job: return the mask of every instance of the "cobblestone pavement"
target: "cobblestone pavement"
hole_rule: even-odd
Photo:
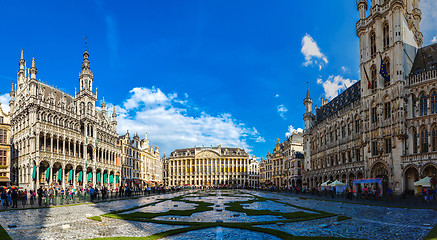
[[[52,208],[32,209],[0,212],[0,223],[7,231],[12,239],[18,239],[22,240],[31,239],[43,239],[47,240],[70,239],[81,239],[112,236],[135,236],[140,237],[149,235],[160,232],[185,227],[183,226],[177,226],[156,224],[121,220],[109,218],[102,218],[102,222],[99,222],[87,219],[89,217],[103,214],[115,210],[127,209],[141,205],[151,203],[163,198],[169,198],[183,194],[181,193],[174,193],[136,199],[105,202],[93,204],[70,206]],[[14,228],[8,228],[8,225],[18,225]]]
[[[224,192],[209,192],[204,193],[218,193],[214,196],[190,195],[186,199],[215,203],[212,211],[196,213],[191,216],[163,216],[155,218],[162,220],[204,222],[251,222],[271,220],[275,221],[283,219],[282,217],[265,215],[261,216],[248,216],[243,213],[237,213],[225,210],[225,203],[232,201],[244,201],[254,198],[248,194],[253,194],[263,197],[276,199],[281,202],[288,203],[303,207],[349,216],[350,220],[337,222],[335,217],[281,224],[259,225],[258,227],[270,228],[301,236],[329,236],[371,239],[420,239],[427,234],[432,227],[437,224],[437,211],[425,209],[411,209],[363,205],[307,199],[303,199],[272,193],[244,191],[247,194],[236,194],[240,197],[223,196]],[[8,232],[13,239],[25,240],[30,239],[81,239],[103,237],[133,236],[142,237],[156,233],[186,227],[182,226],[129,221],[102,217],[102,223],[87,219],[87,217],[96,216],[115,210],[126,209],[158,201],[160,199],[175,197],[190,192],[182,192],[134,199],[64,207],[10,211],[0,212],[0,223]],[[216,227],[174,235],[163,239],[169,240],[196,239],[252,239],[256,240],[269,239],[278,239],[268,234],[237,229]],[[174,201],[167,201],[135,210],[129,212],[163,212],[174,209],[182,210],[195,208],[197,204],[190,204]],[[252,209],[267,209],[273,211],[282,211],[286,212],[301,211],[301,209],[270,201],[247,204],[243,208]],[[18,225],[14,228],[7,225]]]
[[[296,235],[305,236],[331,236],[370,239],[422,239],[437,223],[437,211],[428,209],[414,209],[374,206],[335,202],[310,199],[300,199],[300,198],[268,193],[254,193],[260,197],[275,198],[282,202],[286,202],[292,204],[303,207],[311,208],[332,213],[345,215],[352,218],[346,221],[336,222],[336,217],[307,221],[288,223],[281,225],[274,224],[260,227],[266,227],[283,231]]]
[[[200,239],[205,240],[219,240],[223,239],[242,240],[280,240],[280,238],[275,237],[268,234],[262,233],[257,233],[247,230],[235,229],[219,227],[211,228],[194,231],[184,234],[180,234],[164,238],[161,240],[196,240]]]

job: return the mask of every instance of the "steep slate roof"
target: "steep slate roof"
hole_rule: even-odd
[[[328,103],[316,110],[316,124],[320,123],[321,122],[327,118],[333,115],[342,109],[349,105],[355,101],[360,101],[361,97],[360,85],[360,81],[358,81],[350,87],[348,88]]]
[[[416,75],[414,74],[424,73],[433,70],[437,70],[437,43],[427,46],[423,47],[419,49],[414,60],[414,63],[410,73],[410,75]]]

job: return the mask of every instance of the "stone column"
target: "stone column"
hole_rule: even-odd
[[[53,168],[54,164],[50,167],[49,176],[49,183],[48,181],[49,186],[52,184],[53,180]]]
[[[36,172],[36,178],[35,180],[36,184],[36,188],[37,190],[40,186],[40,178],[39,167],[41,166],[37,165]]]
[[[76,166],[73,166],[73,176],[72,177],[73,187],[76,188],[76,181],[77,183],[76,174]]]
[[[93,175],[92,183],[94,188],[96,185],[97,180],[96,182],[97,179],[97,173],[96,169],[92,169],[92,177]]]
[[[42,134],[44,135],[44,147],[43,151],[46,152],[47,151],[47,147],[46,149],[47,145],[46,147],[47,139],[47,134],[46,133]]]
[[[66,168],[65,170],[66,166],[65,164],[65,166],[61,166],[62,168],[62,179],[61,177],[62,184],[62,188],[65,189],[65,174]]]

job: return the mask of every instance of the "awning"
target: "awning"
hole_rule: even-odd
[[[81,171],[80,170],[78,178],[78,182],[83,182],[83,172]]]
[[[97,174],[97,181],[95,182],[100,183],[101,181],[101,176],[100,178],[101,174],[99,171]]]
[[[109,183],[113,183],[114,181],[114,176],[112,173],[110,176]]]
[[[119,183],[119,175],[116,175],[116,183]]]
[[[103,176],[103,183],[107,183],[108,179],[107,181],[107,175],[106,172]]]
[[[88,182],[92,182],[93,179],[92,172],[89,172],[88,175],[88,181],[87,179]]]
[[[69,172],[68,177],[68,181],[73,181],[73,172],[72,168]]]
[[[36,168],[38,167],[34,166],[33,168],[32,179],[35,179],[36,177]]]
[[[61,168],[60,168],[58,172],[58,181],[62,181],[62,174],[63,172]]]
[[[46,171],[46,175],[45,179],[48,180],[49,180],[50,174],[50,167],[48,167]]]

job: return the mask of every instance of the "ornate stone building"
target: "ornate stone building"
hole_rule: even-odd
[[[260,182],[262,185],[279,187],[296,186],[302,186],[301,171],[296,168],[300,159],[296,162],[300,155],[295,155],[299,153],[302,154],[303,150],[303,142],[302,133],[294,132],[292,136],[287,137],[286,141],[282,143],[277,139],[276,146],[272,153],[268,153],[265,159],[262,159],[260,165],[260,175],[261,177]]]
[[[11,163],[10,158],[11,140],[10,121],[10,117],[8,114],[4,113],[2,108],[0,106],[0,186],[9,186],[11,177],[10,174]]]
[[[121,153],[117,147],[116,118],[115,107],[111,118],[108,114],[104,100],[100,112],[96,107],[97,93],[93,88],[93,74],[90,69],[89,55],[86,50],[83,54],[82,70],[79,75],[80,90],[73,96],[57,89],[36,79],[37,70],[34,57],[28,75],[26,71],[26,64],[22,50],[19,66],[16,89],[12,87],[10,105],[12,141],[12,171],[16,177],[13,182],[24,188],[37,189],[40,185],[47,186],[75,187],[82,188],[88,185],[99,186],[106,185],[113,188],[119,185],[121,170]]]
[[[131,187],[143,187],[147,185],[150,186],[155,184],[158,185],[163,182],[162,172],[163,164],[159,155],[159,147],[153,148],[153,145],[149,147],[149,141],[146,134],[145,139],[141,139],[136,133],[132,140],[130,136],[128,132],[119,138],[118,145],[122,154],[122,181],[123,185]]]
[[[254,187],[258,187],[259,185],[259,162],[255,156],[249,160],[249,186]]]
[[[217,147],[199,147],[182,149],[178,149],[172,152],[168,158],[166,165],[168,172],[167,180],[169,186],[181,186],[185,185],[196,186],[211,186],[226,185],[249,186],[249,156],[244,149],[236,148],[223,148],[219,146]]]
[[[413,190],[414,182],[424,176],[435,177],[437,170],[437,130],[434,125],[437,114],[436,104],[437,66],[437,44],[422,48],[423,37],[420,31],[421,12],[419,8],[419,0],[373,0],[369,6],[368,0],[357,0],[359,19],[356,25],[357,34],[360,39],[361,80],[328,103],[322,100],[322,106],[312,114],[312,100],[308,94],[304,101],[305,109],[304,119],[305,123],[304,139],[305,147],[305,183],[310,187],[316,187],[322,182],[328,179],[339,179],[349,184],[353,178],[382,178],[384,191],[392,187],[396,194]],[[369,16],[366,15],[370,7]]]

